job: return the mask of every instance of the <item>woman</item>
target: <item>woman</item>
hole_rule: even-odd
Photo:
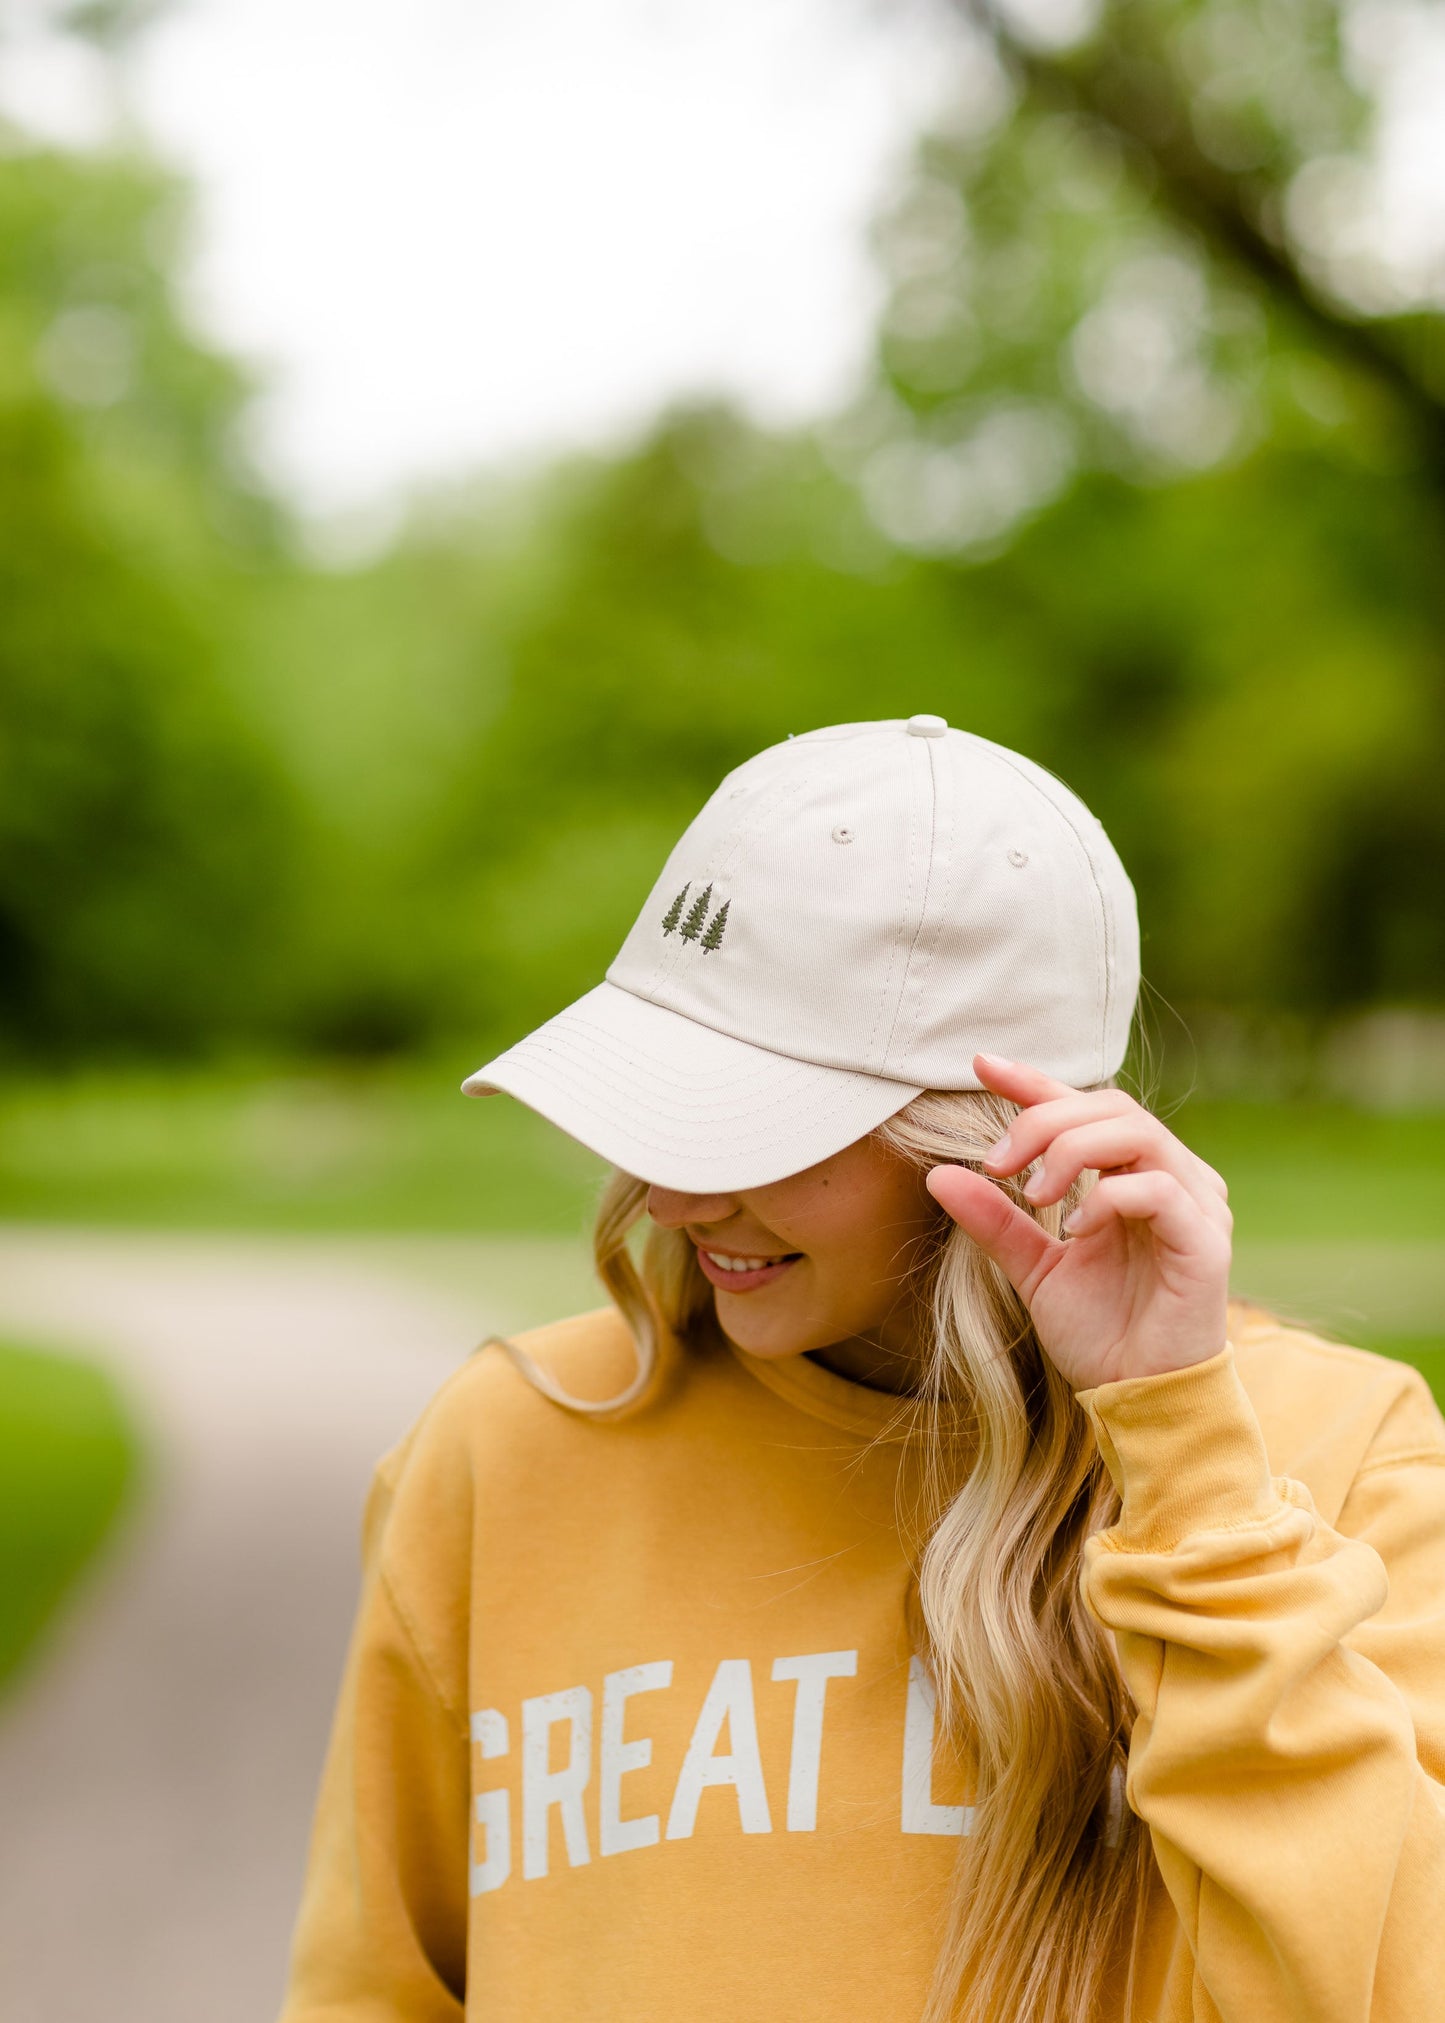
[[[1099,824],[1063,785],[1021,756],[923,716],[790,738],[729,775],[683,837],[604,983],[470,1080],[468,1091],[508,1090],[617,1164],[597,1220],[597,1264],[613,1305],[473,1357],[380,1470],[368,1514],[366,1583],[324,1779],[285,2023],[556,2023],[953,2018],[979,2023],[1413,2023],[1445,2012],[1445,1423],[1413,1371],[1287,1328],[1227,1298],[1230,1219],[1223,1180],[1115,1085],[1139,985],[1133,890]],[[645,1212],[653,1225],[640,1261],[628,1239]]]

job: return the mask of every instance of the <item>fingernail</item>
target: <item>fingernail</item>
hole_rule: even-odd
[[[1064,1231],[1072,1232],[1080,1223],[1082,1216],[1082,1209],[1075,1208],[1063,1221],[1061,1226]]]
[[[1008,1058],[989,1053],[980,1053],[975,1057],[990,1068],[1002,1068],[1006,1069],[1013,1064]]]
[[[1045,1189],[1045,1176],[1039,1172],[1029,1179],[1023,1189],[1025,1196],[1031,1200],[1036,1200]]]
[[[1005,1164],[1012,1155],[1013,1151],[1011,1136],[1006,1133],[990,1149],[985,1156],[985,1162],[991,1165]]]

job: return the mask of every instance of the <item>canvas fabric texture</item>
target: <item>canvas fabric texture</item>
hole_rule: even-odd
[[[1134,890],[1099,820],[1067,786],[1027,757],[928,715],[811,731],[759,753],[726,777],[676,845],[603,982],[466,1080],[468,1094],[503,1091],[528,1104],[615,1165],[652,1183],[697,1192],[760,1186],[813,1165],[863,1136],[925,1088],[977,1088],[973,1054],[1001,1051],[1078,1087],[1105,1082],[1122,1065],[1139,984],[1139,931]]]
[[[540,1397],[494,1347],[469,1360],[379,1470],[368,1510],[363,1591],[321,1792],[282,2023],[820,2023],[921,2014],[960,1836],[970,1825],[967,1766],[938,1745],[927,1677],[910,1642],[905,1518],[918,1451],[897,1425],[898,1403],[797,1358],[764,1363],[722,1345],[679,1353],[658,1395],[618,1420],[583,1420]],[[1137,1710],[1127,1800],[1150,1826],[1159,1871],[1139,1957],[1135,2023],[1427,2023],[1445,2008],[1445,1423],[1418,1374],[1381,1357],[1327,1343],[1235,1304],[1225,1345],[1204,1364],[1079,1393],[1124,1505],[1118,1523],[1087,1542],[1082,1577],[1090,1608],[1113,1631]],[[569,1391],[613,1396],[633,1373],[632,1343],[609,1308],[520,1338]],[[1106,2023],[1123,2023],[1122,1962]]]

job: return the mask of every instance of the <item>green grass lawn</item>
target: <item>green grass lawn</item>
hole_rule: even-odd
[[[602,1163],[508,1097],[465,1100],[457,1086],[474,1059],[457,1055],[376,1068],[315,1067],[171,1072],[126,1070],[0,1081],[0,1218],[199,1230],[311,1233],[581,1234],[602,1175]],[[1374,1114],[1336,1104],[1276,1105],[1195,1101],[1168,1112],[1169,1126],[1221,1171],[1230,1184],[1239,1254],[1237,1288],[1361,1344],[1418,1359],[1445,1397],[1445,1115]]]
[[[299,1068],[288,1071],[100,1072],[0,1081],[0,1218],[208,1229],[571,1233],[583,1226],[601,1174],[602,1163],[509,1098],[463,1099],[457,1088],[472,1059],[457,1057],[373,1069]],[[1227,1177],[1241,1240],[1347,1242],[1382,1240],[1445,1243],[1445,1115],[1374,1115],[1336,1105],[1279,1106],[1194,1101],[1169,1115],[1170,1126]]]
[[[1219,1171],[1229,1183],[1237,1234],[1244,1240],[1353,1242],[1373,1240],[1445,1243],[1445,1113],[1375,1114],[1335,1104],[1281,1105],[1192,1102],[1167,1118],[1171,1129]]]
[[[1172,1128],[1229,1181],[1238,1259],[1235,1285],[1356,1344],[1407,1360],[1421,1370],[1445,1410],[1445,1117],[1438,1114],[1372,1114],[1335,1105],[1279,1106],[1195,1103],[1169,1119]]]
[[[79,1360],[0,1343],[0,1686],[9,1681],[116,1520],[137,1475],[137,1445],[117,1390],[104,1373]]]
[[[91,1071],[46,1079],[0,1081],[0,1219],[197,1229],[315,1232],[576,1233],[585,1225],[603,1170],[601,1163],[510,1098],[466,1099],[458,1091],[471,1059],[416,1063],[386,1069],[199,1072]]]

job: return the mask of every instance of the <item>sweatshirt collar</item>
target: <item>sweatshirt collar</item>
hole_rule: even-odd
[[[883,1392],[842,1377],[803,1354],[774,1358],[754,1357],[729,1340],[725,1343],[734,1360],[750,1377],[790,1405],[833,1426],[870,1438],[909,1444],[921,1438],[930,1411],[938,1409],[920,1405],[916,1399]],[[946,1416],[955,1420],[959,1415],[950,1409]]]

